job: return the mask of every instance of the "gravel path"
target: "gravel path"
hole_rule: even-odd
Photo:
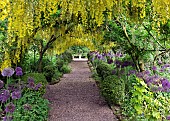
[[[69,74],[65,74],[59,83],[54,85],[49,85],[47,89],[47,93],[46,93],[45,97],[50,100],[51,104],[50,105],[49,117],[48,121],[117,121],[116,117],[114,115],[109,107],[102,97],[99,95],[99,91],[96,85],[94,80],[90,77],[91,73],[88,67],[87,62],[72,62],[70,65],[73,71]]]

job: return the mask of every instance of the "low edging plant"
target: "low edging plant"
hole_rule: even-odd
[[[39,80],[42,78],[39,78],[38,82],[35,78],[35,81],[34,78],[29,76],[27,79],[27,82],[25,82],[21,81],[21,76],[23,75],[22,68],[20,67],[18,67],[14,70],[13,68],[7,67],[9,68],[5,68],[2,72],[2,76],[4,77],[4,81],[0,80],[0,114],[1,120],[6,121],[25,121],[29,120],[34,121],[47,121],[48,117],[48,109],[49,111],[48,104],[49,104],[48,100],[44,99],[43,96],[45,92],[44,89],[43,84],[45,87],[45,84]],[[14,82],[13,76],[17,76],[18,78]],[[12,80],[13,78],[13,82]]]
[[[67,64],[63,65],[61,68],[61,72],[64,74],[72,72],[71,71],[71,67],[70,69],[69,65],[65,65]]]
[[[44,75],[45,74],[39,73],[29,73],[24,75],[21,77],[21,79],[22,81],[27,82],[28,78],[31,77],[34,79],[35,83],[40,83],[40,82],[45,85],[47,84],[47,81]]]
[[[146,70],[141,72],[136,71],[133,63],[125,57],[110,59],[108,60],[113,60],[111,63],[114,63],[114,65],[109,65],[113,67],[112,74],[108,76],[104,76],[101,74],[105,74],[101,71],[105,71],[105,68],[101,69],[97,71],[96,67],[100,67],[100,63],[105,63],[105,65],[109,62],[110,64],[110,61],[105,60],[106,56],[102,57],[100,56],[103,54],[92,55],[92,58],[90,54],[89,54],[91,58],[91,62],[93,66],[93,68],[92,72],[94,72],[93,77],[96,79],[100,79],[96,81],[99,83],[100,89],[102,94],[110,104],[116,104],[120,106],[114,108],[115,105],[111,106],[114,112],[118,117],[120,120],[129,121],[165,121],[170,120],[170,110],[168,105],[170,104],[170,78],[169,74],[170,70],[170,64],[164,64],[159,62],[158,67],[156,66],[150,67]],[[124,83],[123,89],[119,86],[123,83]],[[104,78],[99,78],[97,77],[98,75]],[[116,90],[118,90],[116,94],[115,95]]]
[[[108,76],[103,80],[100,81],[100,87],[102,95],[103,95],[110,104],[119,105],[123,104],[125,96],[125,87],[124,80],[121,79],[114,75],[109,75],[111,76]]]
[[[25,94],[16,102],[16,107],[15,107],[16,109],[13,114],[13,121],[47,121],[48,117],[48,111],[49,109],[48,104],[49,104],[48,100],[43,99],[40,92],[36,92],[32,90],[27,90]]]
[[[53,65],[47,65],[49,66],[45,66],[43,69],[43,72],[46,79],[49,83],[53,81],[53,77],[55,73],[56,70],[59,70]]]
[[[101,61],[100,64],[99,62],[96,68],[96,70],[99,76],[103,79],[110,75],[112,75],[112,73],[113,67],[110,65],[106,63]]]

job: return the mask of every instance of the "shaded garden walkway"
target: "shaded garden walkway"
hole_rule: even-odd
[[[70,74],[65,74],[59,83],[54,85],[49,85],[47,89],[46,98],[47,98],[51,101],[50,107],[51,109],[49,113],[49,120],[47,121],[117,121],[115,117],[110,109],[107,105],[103,98],[99,95],[99,91],[96,85],[94,80],[91,78],[89,78],[91,74],[91,73],[88,67],[87,62],[73,62],[69,65],[71,65],[72,71]]]

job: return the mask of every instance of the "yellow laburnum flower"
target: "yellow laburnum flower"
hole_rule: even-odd
[[[6,4],[4,1],[1,1],[0,4],[0,9],[1,9],[5,8]]]

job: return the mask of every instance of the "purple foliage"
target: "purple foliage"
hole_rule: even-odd
[[[34,89],[35,86],[34,79],[30,77],[28,79],[28,83],[27,87],[31,89]]]
[[[107,53],[102,53],[102,56],[107,56]]]
[[[154,75],[152,76],[148,76],[145,78],[144,78],[146,83],[149,85],[151,83],[155,85],[157,85],[161,82],[159,82],[160,78],[158,75]]]
[[[92,58],[92,61],[96,60],[95,59],[94,55]]]
[[[100,54],[98,54],[97,57],[98,59],[102,59],[102,55]]]
[[[111,58],[113,57],[113,56],[110,51],[109,53],[108,51],[107,56]]]

